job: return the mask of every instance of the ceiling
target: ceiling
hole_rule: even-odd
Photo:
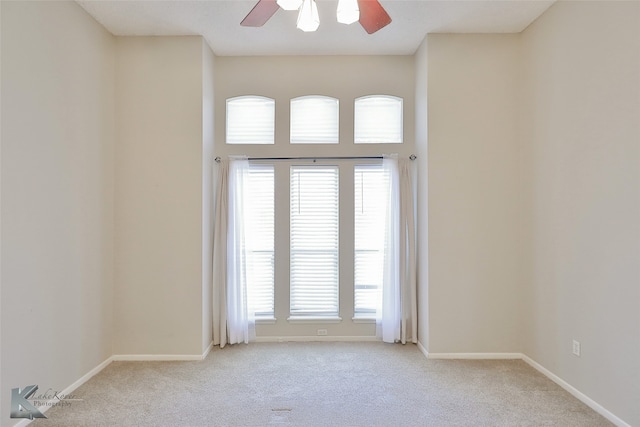
[[[427,33],[516,33],[523,30],[553,4],[555,0],[472,0],[468,1],[454,0],[435,1],[427,0],[379,0],[393,20],[390,25],[371,35],[367,34],[359,24],[345,25],[337,23],[335,15],[338,0],[317,0],[320,17],[320,28],[314,33],[304,33],[296,28],[297,12],[280,10],[262,27],[254,28],[239,26],[242,20],[258,0],[205,0],[201,1],[179,0],[79,0],[76,2],[113,34],[122,36],[147,35],[200,35],[204,37],[216,55],[225,56],[282,55],[410,55],[414,53]]]

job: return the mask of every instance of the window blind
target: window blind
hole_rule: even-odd
[[[290,103],[290,141],[293,144],[306,143],[315,143],[324,144],[339,143],[339,106],[338,99],[324,96],[305,96],[292,99]]]
[[[355,100],[354,109],[354,143],[403,143],[403,102],[402,98],[391,96],[376,95],[372,96],[362,97]]]
[[[226,104],[226,144],[274,144],[275,138],[275,100],[269,98],[257,96],[244,96],[227,99]]]
[[[290,170],[290,310],[291,316],[338,316],[339,312],[338,296],[339,290],[338,268],[339,246],[338,230],[339,212],[339,183],[338,168],[334,166],[292,166]]]
[[[354,309],[355,317],[375,318],[376,308],[379,292],[381,292],[383,280],[384,252],[386,224],[386,218],[388,206],[389,178],[382,165],[355,165],[354,170],[354,269]]]
[[[250,164],[247,180],[244,190],[244,225],[245,262],[247,286],[248,305],[257,317],[273,317],[274,312],[274,165],[262,165]]]

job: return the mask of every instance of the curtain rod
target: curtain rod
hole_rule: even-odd
[[[246,159],[250,161],[253,160],[263,160],[267,161],[284,160],[370,160],[383,159],[383,156],[330,156],[328,157],[324,156],[315,157],[250,157]],[[414,153],[409,156],[409,160],[415,160],[417,157]],[[220,163],[221,159],[220,157],[216,157],[215,160],[216,163]]]

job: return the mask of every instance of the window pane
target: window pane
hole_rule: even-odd
[[[256,96],[245,96],[227,99],[226,106],[226,144],[274,144],[275,112],[275,101],[269,98]]]
[[[389,184],[388,177],[381,165],[357,165],[354,169],[354,233],[355,237],[354,246],[355,250],[354,265],[354,309],[356,317],[375,317],[376,308],[379,292],[381,292],[383,280],[384,250]]]
[[[402,98],[390,96],[376,96],[359,97],[355,102],[354,121],[354,143],[403,143],[403,102]]]
[[[338,225],[339,217],[338,194],[339,196],[338,168],[334,166],[292,166],[290,180],[290,208],[291,212],[290,221],[290,309],[291,315],[304,315],[337,316],[339,311],[338,302],[338,262],[339,250]]]
[[[244,227],[244,240],[246,257],[245,262],[247,285],[248,304],[257,317],[264,316],[273,317],[274,313],[274,169],[272,165],[260,165],[250,164],[246,188],[243,199],[245,216]]]
[[[306,96],[292,99],[290,105],[291,109],[290,126],[291,131],[290,140],[291,144],[306,143],[329,144],[339,142],[339,106],[338,99],[322,96]]]

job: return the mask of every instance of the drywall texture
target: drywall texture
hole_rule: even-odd
[[[520,332],[521,328],[522,296],[520,257],[521,231],[519,194],[520,184],[518,137],[518,76],[519,40],[517,35],[428,35],[428,127],[429,285],[429,351],[434,353],[497,352],[519,352],[521,348]]]
[[[114,332],[114,354],[152,354],[193,355],[202,354],[203,242],[203,172],[203,82],[202,41],[200,37],[122,37],[117,39],[116,90],[117,141],[115,159],[116,182],[115,189],[116,208]]]
[[[2,2],[2,189],[2,329],[1,334],[2,370],[0,425],[12,425],[9,415],[10,389],[35,384],[43,391],[49,389],[61,391],[112,355],[113,222],[114,102],[115,39],[73,2]]]
[[[523,63],[522,130],[527,181],[525,185],[528,239],[526,277],[530,280],[527,297],[526,354],[631,425],[640,425],[640,312],[638,308],[640,295],[640,2],[559,2],[522,34]],[[572,355],[572,339],[582,342],[582,354],[579,358]]]

